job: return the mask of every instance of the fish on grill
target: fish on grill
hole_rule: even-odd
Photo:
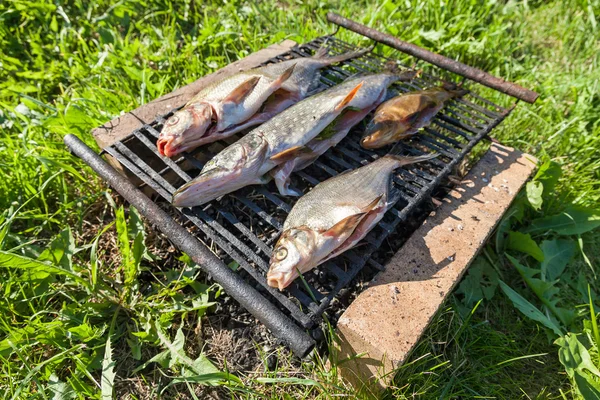
[[[385,213],[397,200],[398,192],[392,185],[392,172],[402,166],[435,158],[437,153],[415,157],[404,157],[396,155],[387,155],[365,166],[336,176],[318,184],[308,193],[299,199],[290,212],[283,226],[283,232],[272,253],[267,279],[268,284],[281,290],[288,286],[295,278],[356,245],[381,219]]]
[[[344,86],[343,90],[336,86],[299,102],[271,119],[217,154],[205,165],[197,177],[177,190],[173,195],[172,204],[178,207],[188,207],[200,205],[248,185],[265,183],[269,178],[267,173],[278,165],[282,164],[304,152],[309,151],[306,146],[342,112],[359,92],[363,83],[361,82],[353,87]]]
[[[360,81],[364,82],[359,92],[352,100],[346,109],[325,129],[314,139],[306,145],[306,151],[300,152],[298,156],[278,166],[270,172],[274,179],[278,189],[282,195],[295,196],[300,196],[300,193],[289,187],[291,173],[306,168],[330,148],[335,146],[347,135],[351,128],[362,120],[378,105],[386,99],[389,85],[397,81],[408,81],[415,77],[417,71],[407,71],[401,74],[389,72],[355,77],[348,80],[337,86],[337,90],[341,92],[356,86]]]
[[[429,125],[434,116],[440,111],[448,100],[465,95],[468,91],[449,84],[443,86],[405,93],[386,101],[377,108],[373,119],[368,125],[361,142],[362,147],[369,149],[376,149],[402,140],[416,133],[420,128]]]
[[[309,92],[318,86],[320,77],[319,70],[329,65],[362,56],[371,49],[344,53],[338,56],[326,57],[326,47],[321,47],[313,57],[300,58],[267,65],[238,73],[214,83],[203,89],[180,110],[176,112],[166,121],[157,141],[157,148],[160,153],[169,157],[191,150],[202,145],[226,138],[246,128],[261,124],[288,107],[306,97]]]

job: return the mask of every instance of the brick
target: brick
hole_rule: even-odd
[[[340,365],[340,374],[356,386],[365,382],[374,389],[384,389],[393,377],[393,371],[403,363],[448,295],[461,278],[535,168],[536,158],[499,144],[492,144],[490,149],[436,210],[425,221],[375,278],[342,315],[337,326],[341,341],[339,359],[344,359],[362,353],[366,355]]]

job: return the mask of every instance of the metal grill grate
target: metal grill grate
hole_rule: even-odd
[[[418,155],[428,152],[438,152],[441,156],[428,162],[397,170],[392,183],[401,191],[401,198],[382,220],[357,247],[328,262],[298,280],[284,292],[268,287],[265,278],[271,251],[281,231],[282,225],[295,200],[280,196],[274,184],[248,187],[200,207],[186,208],[177,211],[169,204],[172,194],[180,185],[193,179],[212,156],[242,136],[237,135],[187,153],[174,160],[161,156],[156,149],[156,140],[165,121],[172,113],[159,117],[155,121],[136,130],[130,136],[104,149],[142,181],[140,187],[153,189],[155,202],[179,215],[178,220],[213,250],[216,255],[296,321],[302,327],[309,328],[315,325],[332,300],[357,274],[368,263],[373,268],[382,270],[382,265],[373,259],[373,254],[419,204],[424,201],[471,149],[508,115],[511,109],[505,109],[472,92],[462,98],[450,101],[429,126],[405,143],[402,151],[407,154]],[[385,154],[386,149],[371,151],[360,148],[359,141],[364,125],[359,123],[340,144],[323,155],[309,167],[292,175],[292,186],[305,193],[318,183],[349,169],[354,169],[366,164]],[[320,91],[356,74],[381,71],[389,59],[371,52],[366,55],[322,70]],[[286,59],[311,56],[324,42],[331,54],[340,54],[357,48],[330,35],[318,38],[267,62],[278,62]],[[410,82],[392,85],[390,91],[403,92],[439,85],[442,80],[432,75],[424,74]]]

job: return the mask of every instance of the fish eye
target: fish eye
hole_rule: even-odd
[[[177,115],[174,115],[168,120],[169,124],[170,125],[174,125],[178,123],[179,121],[179,117]]]
[[[281,247],[277,249],[275,254],[275,258],[277,261],[281,261],[285,259],[287,256],[288,252],[286,248],[285,247]]]

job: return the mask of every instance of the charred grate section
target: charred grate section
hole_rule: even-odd
[[[172,113],[167,114],[136,130],[128,137],[106,148],[104,152],[113,157],[140,180],[140,188],[151,191],[152,200],[177,216],[177,220],[205,244],[225,263],[304,328],[311,328],[317,323],[331,302],[367,264],[376,271],[384,267],[372,257],[386,240],[420,203],[426,200],[468,153],[511,112],[470,91],[462,98],[450,101],[435,118],[432,124],[403,145],[402,154],[413,155],[435,152],[440,154],[439,158],[397,170],[393,182],[401,194],[400,199],[381,221],[358,246],[308,273],[283,292],[267,286],[266,274],[272,249],[281,231],[283,223],[296,199],[279,196],[274,184],[247,187],[203,206],[177,210],[169,204],[173,193],[178,187],[194,178],[209,159],[227,146],[240,138],[241,134],[200,148],[174,159],[161,156],[156,149],[156,141],[165,121]],[[320,157],[314,164],[292,175],[292,187],[306,193],[316,184],[349,169],[355,169],[384,155],[387,149],[373,151],[364,149],[358,144],[365,124],[361,123],[337,146]],[[353,75],[382,71],[390,59],[371,52],[361,57],[322,70],[321,83],[316,92],[336,84]],[[315,39],[267,62],[272,63],[294,58],[311,56],[319,47],[326,45],[332,55],[358,49],[330,35]],[[410,82],[394,84],[389,91],[398,93],[440,85],[443,81],[436,75],[436,68],[429,68],[430,73],[424,73]],[[473,89],[474,83],[467,80],[465,87]]]

